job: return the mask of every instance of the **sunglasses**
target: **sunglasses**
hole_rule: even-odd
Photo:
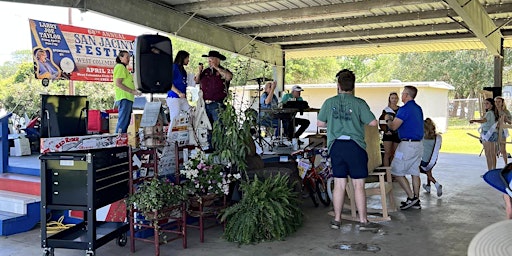
[[[505,191],[506,191],[508,195],[512,197],[512,189],[511,187],[512,181],[510,182],[508,182],[506,178],[512,170],[512,168],[503,168],[500,173],[500,178],[504,184],[507,184]]]

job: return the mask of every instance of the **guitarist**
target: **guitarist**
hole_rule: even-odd
[[[57,79],[59,78],[61,73],[59,69],[55,67],[50,63],[48,61],[46,50],[38,49],[35,54],[37,63],[37,68],[36,77],[39,79],[47,78],[53,80]]]

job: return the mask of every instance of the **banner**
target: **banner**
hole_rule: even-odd
[[[61,79],[66,80],[84,81],[105,82],[112,82],[113,69],[116,63],[115,59],[121,50],[126,50],[133,56],[135,36],[67,25],[29,19],[32,42],[32,51],[34,59],[34,67],[35,77],[39,79],[47,78],[51,80],[57,80]],[[127,66],[131,71],[132,62]]]

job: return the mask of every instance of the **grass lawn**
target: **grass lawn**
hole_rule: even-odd
[[[467,134],[469,133],[477,137],[479,136],[478,130],[479,124],[471,124],[466,120],[455,118],[450,118],[448,126],[446,133],[442,134],[443,139],[442,146],[440,151],[443,152],[452,153],[481,154],[482,146],[478,139]],[[507,152],[510,152],[511,146],[507,143]]]

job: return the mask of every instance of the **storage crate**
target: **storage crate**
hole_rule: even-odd
[[[100,111],[101,110],[89,110],[88,113],[88,132],[91,133],[105,133],[109,132],[109,117],[108,113]]]

